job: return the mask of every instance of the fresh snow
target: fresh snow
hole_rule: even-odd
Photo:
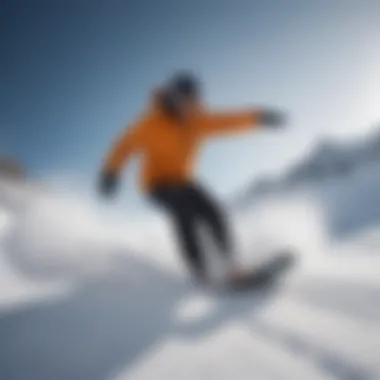
[[[376,222],[380,220],[376,191],[380,194],[379,168],[374,167],[357,173],[350,179],[343,179],[275,195],[260,202],[247,203],[244,212],[237,212],[233,217],[240,262],[249,266],[276,247],[291,246],[299,252],[299,264],[282,285],[262,292],[231,295],[199,290],[189,282],[178,258],[166,221],[133,223],[103,213],[97,206],[76,198],[50,194],[23,186],[0,183],[0,380],[119,380],[184,379],[249,380],[253,379],[290,380],[299,379],[380,380],[380,229]]]

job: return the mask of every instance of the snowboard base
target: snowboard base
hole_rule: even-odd
[[[274,256],[255,267],[251,270],[244,274],[238,280],[230,281],[226,286],[228,290],[239,291],[253,289],[261,289],[273,284],[277,280],[278,280],[283,276],[295,265],[296,257],[295,253],[290,251],[283,251],[275,254]]]

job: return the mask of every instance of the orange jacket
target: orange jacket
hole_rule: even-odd
[[[182,125],[178,125],[178,121],[167,116],[154,101],[153,107],[134,124],[126,129],[113,146],[106,159],[103,170],[109,173],[119,174],[129,158],[135,154],[141,154],[143,158],[143,163],[141,183],[143,189],[148,191],[153,189],[157,185],[163,183],[172,183],[179,184],[191,181],[193,164],[198,148],[205,139],[212,136],[249,130],[259,125],[259,111],[248,110],[229,112],[209,112],[203,109]]]

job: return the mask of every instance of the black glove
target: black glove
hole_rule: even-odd
[[[106,197],[109,197],[115,195],[118,185],[118,176],[112,173],[103,172],[100,177],[99,188],[100,194]]]
[[[271,109],[262,109],[260,112],[260,124],[266,127],[275,129],[280,128],[285,126],[286,118],[285,114],[282,112],[277,110]]]

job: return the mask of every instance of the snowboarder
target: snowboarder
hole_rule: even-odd
[[[204,222],[208,225],[225,261],[229,280],[233,281],[243,275],[234,262],[229,227],[223,210],[218,203],[193,177],[192,167],[198,148],[205,139],[223,134],[245,132],[262,127],[276,129],[285,125],[285,115],[276,109],[256,108],[226,112],[213,112],[204,105],[200,82],[190,73],[182,72],[174,75],[154,94],[150,107],[132,126],[128,127],[118,139],[106,157],[101,173],[99,186],[102,195],[110,197],[115,194],[118,186],[120,173],[129,158],[135,154],[141,154],[143,158],[142,177],[141,183],[143,191],[155,202],[170,214],[185,259],[194,278],[202,284],[208,280],[204,262],[204,257],[197,232],[198,222]]]

